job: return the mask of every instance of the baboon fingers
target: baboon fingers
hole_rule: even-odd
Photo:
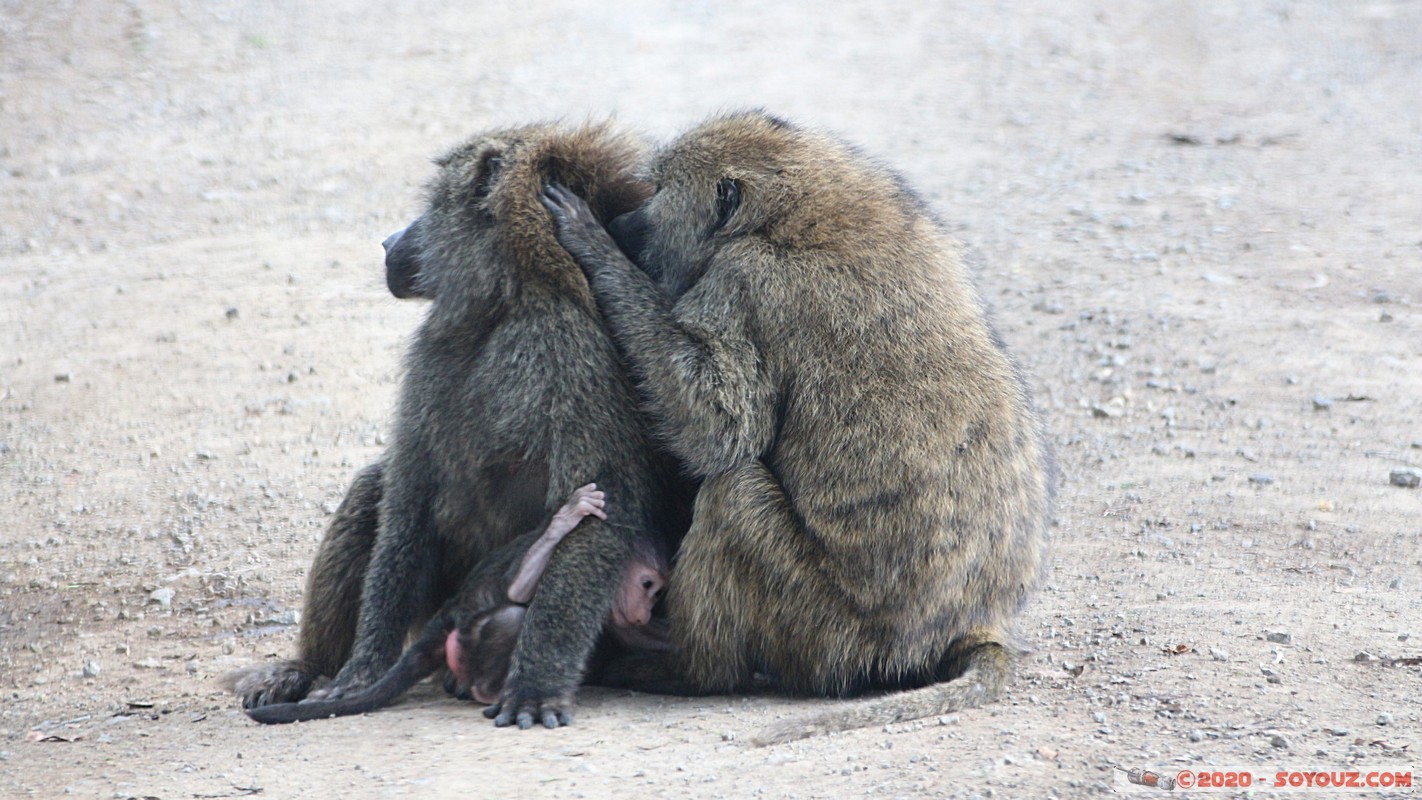
[[[550,730],[572,723],[573,693],[565,692],[549,698],[540,698],[525,694],[500,698],[500,702],[490,706],[482,711],[487,718],[492,718],[496,727],[508,727],[515,724],[520,730],[528,730],[537,721]]]

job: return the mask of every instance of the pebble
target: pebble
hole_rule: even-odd
[[[199,662],[196,658],[187,662],[186,663],[186,672],[189,674],[196,674],[199,670]]]
[[[1349,735],[1350,731],[1346,728],[1339,728],[1335,729],[1331,729],[1330,733],[1334,736],[1341,737]]]
[[[1092,404],[1091,411],[1094,417],[1101,418],[1116,418],[1120,417],[1124,414],[1124,410],[1121,406],[1108,404]]]
[[[1371,663],[1374,659],[1373,655],[1365,651],[1359,651],[1353,658],[1354,663]]]
[[[161,587],[151,592],[149,596],[149,604],[157,604],[164,608],[170,608],[175,595],[174,589],[167,587]]]
[[[1289,749],[1290,745],[1289,741],[1281,735],[1277,734],[1273,734],[1270,738],[1270,744],[1274,747],[1280,749]]]
[[[1402,468],[1392,470],[1390,476],[1390,483],[1393,485],[1406,488],[1415,488],[1422,484],[1422,470],[1414,468]]]
[[[727,742],[733,742],[736,738],[736,734],[732,731],[726,731],[721,734],[721,740]]]
[[[1313,406],[1315,410],[1327,410],[1331,408],[1333,404],[1333,400],[1331,398],[1324,396],[1314,396],[1312,399]]]
[[[1291,644],[1291,634],[1286,631],[1273,631],[1267,633],[1266,638],[1268,642],[1280,644]]]
[[[1097,711],[1092,713],[1092,718],[1095,723],[1100,724],[1105,723],[1106,719],[1105,712]]]
[[[1376,721],[1379,726],[1383,726],[1390,725],[1393,720],[1393,716],[1389,713],[1384,712],[1379,715]]]
[[[101,673],[101,667],[96,661],[88,660],[84,662],[82,669],[82,676],[85,678],[95,678]]]
[[[1254,473],[1249,476],[1249,481],[1258,485],[1269,485],[1274,483],[1275,479],[1273,475],[1266,473]]]
[[[1227,651],[1213,647],[1208,647],[1208,653],[1215,661],[1225,662],[1229,660],[1230,655]]]
[[[1203,741],[1205,737],[1204,731],[1199,730],[1193,730],[1189,732],[1188,737],[1189,741],[1196,743]]]

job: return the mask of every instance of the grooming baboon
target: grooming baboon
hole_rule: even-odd
[[[398,659],[407,631],[433,614],[485,555],[533,527],[576,487],[594,480],[607,491],[611,522],[588,518],[554,552],[518,636],[496,724],[567,723],[573,695],[638,536],[667,536],[670,552],[684,527],[684,487],[673,464],[652,449],[635,395],[580,272],[556,240],[538,196],[546,181],[569,182],[605,221],[638,205],[649,189],[629,176],[641,153],[635,143],[602,125],[573,129],[536,125],[480,135],[439,160],[426,213],[386,242],[387,283],[394,294],[429,298],[433,302],[409,349],[392,443],[379,464],[361,472],[333,522],[309,577],[299,659],[236,680],[246,706],[301,699],[316,675],[340,669],[322,695],[330,700],[373,684]]]
[[[446,687],[452,694],[486,703],[497,702],[525,612],[555,546],[588,514],[605,519],[603,494],[593,485],[579,488],[542,531],[530,533],[495,551],[476,566],[458,593],[427,624],[424,631],[389,671],[371,686],[335,699],[264,705],[247,711],[253,719],[267,724],[284,723],[363,713],[383,707],[445,663],[451,673]],[[647,626],[670,573],[662,542],[640,537],[618,590],[606,623],[614,633],[624,630],[639,641],[645,634],[631,629]]]
[[[703,480],[668,595],[673,652],[622,664],[607,680],[658,691],[722,692],[749,686],[757,670],[788,692],[837,697],[874,689],[927,688],[769,730],[762,740],[774,741],[976,705],[995,696],[1009,677],[1008,626],[1036,580],[1043,561],[1050,487],[1040,428],[1022,382],[965,274],[957,246],[898,177],[838,142],[758,112],[713,119],[678,138],[655,157],[650,173],[659,190],[639,209],[612,222],[616,243],[576,197],[554,186],[544,195],[563,243],[583,267],[611,332],[642,382],[673,451]]]

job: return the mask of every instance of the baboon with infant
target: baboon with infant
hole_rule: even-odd
[[[975,706],[996,696],[1009,678],[1008,626],[1037,580],[1044,559],[1050,483],[1042,432],[1020,374],[987,320],[983,302],[970,285],[957,246],[900,178],[837,141],[758,112],[712,118],[658,152],[649,171],[658,191],[637,210],[611,222],[611,234],[576,195],[553,185],[544,195],[561,241],[582,267],[613,337],[638,376],[666,442],[701,484],[667,598],[674,650],[623,661],[610,680],[633,688],[692,693],[728,692],[749,687],[761,671],[782,691],[837,698],[877,689],[915,689],[771,728],[759,740],[769,742]]]
[[[583,276],[555,238],[539,194],[548,180],[570,185],[603,221],[637,207],[650,189],[630,175],[642,152],[638,143],[602,124],[572,129],[542,124],[479,135],[440,159],[424,215],[385,242],[388,287],[397,297],[427,297],[432,303],[407,352],[392,444],[379,462],[360,472],[333,520],[308,577],[298,659],[234,676],[231,682],[248,708],[302,700],[321,674],[335,679],[311,699],[336,700],[370,687],[396,663],[408,633],[433,616],[485,557],[536,526],[578,487],[594,481],[607,492],[607,520],[587,516],[552,552],[521,624],[496,709],[496,725],[567,724],[574,696],[638,540],[658,537],[671,553],[685,526],[686,489],[670,459],[653,448],[632,383],[605,329]]]
[[[423,633],[388,672],[368,688],[336,699],[263,705],[247,711],[258,723],[277,724],[364,713],[383,707],[444,664],[450,672],[445,688],[454,695],[490,704],[498,700],[526,610],[556,545],[588,514],[604,519],[605,496],[594,484],[579,488],[564,506],[552,516],[543,532],[534,531],[495,551],[476,566],[459,592],[430,620]],[[606,625],[617,638],[639,643],[656,643],[658,636],[637,630],[648,625],[669,575],[668,557],[657,539],[643,537],[636,542],[633,557],[618,588]]]

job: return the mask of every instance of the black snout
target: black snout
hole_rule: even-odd
[[[643,211],[639,209],[612,218],[607,227],[609,233],[622,251],[635,263],[642,265],[642,257],[650,226]]]
[[[420,221],[416,222],[388,236],[382,243],[386,255],[385,262],[387,287],[394,296],[401,299],[430,296],[419,286],[420,266],[418,237],[415,233]]]

